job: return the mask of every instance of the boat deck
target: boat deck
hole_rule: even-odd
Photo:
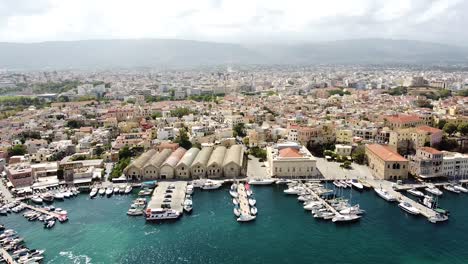
[[[17,264],[17,263],[9,253],[2,247],[1,249],[0,247],[0,252],[2,257],[5,261],[6,263],[13,264]]]
[[[383,189],[392,195],[396,198],[398,202],[407,202],[420,211],[421,215],[422,215],[429,219],[436,216],[437,213],[433,210],[407,197],[401,193],[393,189],[390,182],[378,180],[367,180],[368,183],[371,184],[374,189],[377,188],[381,188]]]
[[[239,183],[237,188],[239,205],[240,209],[242,215],[251,215],[250,209],[250,205],[249,205],[245,187],[243,183]]]
[[[173,189],[172,196],[170,204],[172,209],[179,211],[181,214],[183,211],[183,204],[186,194],[185,195],[187,183],[186,181],[175,181],[173,182],[159,182],[157,187],[156,187],[150,200],[148,204],[147,208],[153,209],[160,208],[163,202],[167,187],[171,184],[175,184],[175,188]]]

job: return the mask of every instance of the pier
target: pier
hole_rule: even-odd
[[[324,199],[320,197],[317,193],[310,188],[307,187],[307,192],[311,194],[317,201],[319,201],[329,210],[336,215],[339,215],[340,213]]]
[[[1,249],[0,247],[0,252],[3,259],[6,263],[11,264],[17,264],[17,263],[9,253],[2,247]]]
[[[36,207],[26,204],[24,204],[25,208],[38,212],[44,214],[51,216],[52,216],[58,219],[62,219],[64,216],[65,215],[58,214],[54,212],[48,211],[44,209]]]
[[[150,200],[148,204],[147,208],[152,209],[161,208],[162,205],[166,195],[171,194],[171,202],[167,203],[170,204],[171,208],[182,213],[183,211],[183,203],[185,199],[187,182],[185,181],[176,181],[174,182],[159,182],[157,187],[154,190]],[[172,191],[172,193],[165,193],[171,183],[176,187]]]
[[[250,210],[250,206],[248,202],[248,199],[245,187],[243,183],[239,183],[237,188],[238,196],[239,206],[241,213],[241,215],[251,215]]]
[[[425,216],[428,220],[435,217],[437,214],[434,210],[427,207],[407,197],[401,193],[393,189],[391,185],[391,182],[378,180],[369,180],[368,178],[367,182],[375,189],[378,188],[382,188],[396,198],[398,202],[406,202],[410,204],[419,210],[421,215]],[[424,185],[420,187],[424,187],[426,185]],[[405,190],[403,189],[398,189],[401,190]],[[444,184],[439,184],[442,185]],[[412,188],[407,188],[410,189]]]

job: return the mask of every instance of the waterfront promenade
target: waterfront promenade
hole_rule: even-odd
[[[0,247],[0,252],[3,259],[6,263],[11,264],[17,264],[17,263],[9,253],[2,247],[1,249]]]

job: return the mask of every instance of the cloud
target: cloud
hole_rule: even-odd
[[[0,2],[0,41],[10,41],[29,42],[53,40],[68,40],[102,38],[173,38],[203,40],[225,42],[246,42],[253,43],[277,41],[286,42],[304,42],[356,38],[404,38],[440,42],[463,43],[468,40],[468,35],[463,31],[468,25],[468,19],[465,14],[468,10],[468,1],[458,0],[326,0],[173,0],[169,1],[155,0],[67,0],[16,0]]]

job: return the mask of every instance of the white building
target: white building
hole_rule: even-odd
[[[243,120],[243,116],[241,115],[227,115],[229,116],[225,116],[225,118],[224,122],[229,125],[228,126],[232,128],[233,127],[239,124],[244,122]]]
[[[352,146],[339,144],[336,144],[335,147],[335,152],[337,155],[344,156],[351,156],[352,148]]]
[[[451,152],[443,151],[442,172],[442,176],[451,177],[464,177],[468,176],[468,155],[454,152]]]
[[[279,178],[288,177],[313,177],[318,175],[318,172],[316,168],[316,160],[312,154],[307,149],[307,148],[296,143],[291,142],[278,144],[267,148],[267,157],[270,170],[270,176]]]
[[[171,139],[175,137],[175,133],[174,128],[170,127],[165,127],[157,130],[157,139],[162,140],[166,140]]]

